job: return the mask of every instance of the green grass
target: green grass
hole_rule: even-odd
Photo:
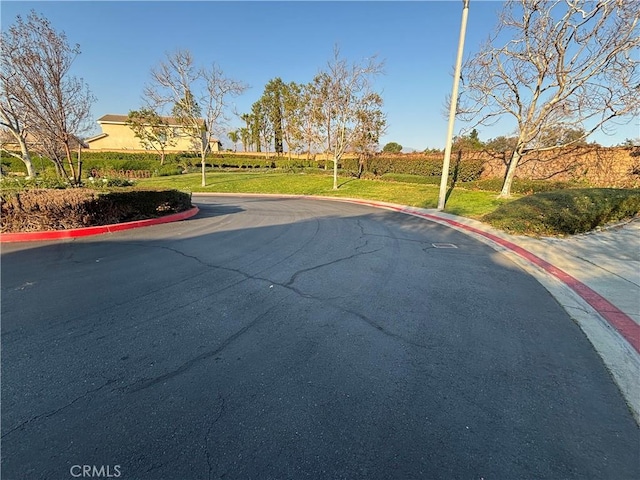
[[[326,174],[290,173],[255,173],[207,173],[207,187],[200,187],[201,174],[190,174],[168,177],[159,177],[138,180],[137,185],[177,189],[190,192],[249,193],[311,195],[338,197],[347,197],[381,201],[425,208],[436,208],[438,199],[439,189],[437,185],[432,185],[349,178],[339,178],[339,190],[332,190],[332,177]],[[499,206],[512,200],[497,199],[494,192],[472,191],[456,188],[449,197],[445,211],[458,215],[477,218],[494,210]]]
[[[496,189],[499,181],[490,180],[476,182],[458,183],[448,198],[445,212],[480,220],[511,233],[533,235],[564,235],[585,232],[606,224],[635,216],[640,212],[640,189],[575,188],[575,184],[523,181],[516,190],[524,192],[541,191],[527,196],[516,194],[510,199],[498,199]],[[200,187],[201,177],[199,173],[141,179],[135,182],[137,188],[150,188],[173,189],[192,193],[203,192],[309,195],[336,197],[347,197],[387,202],[424,208],[436,208],[439,192],[439,184],[423,183],[420,176],[406,175],[391,175],[382,179],[356,179],[352,177],[339,177],[339,190],[332,190],[333,180],[330,172],[316,169],[296,173],[280,171],[207,172],[207,187]],[[0,188],[1,193],[11,191],[11,185],[20,181],[6,179]],[[561,189],[548,192],[543,191],[555,187]],[[492,189],[488,192],[481,187]],[[430,177],[426,182],[434,181]]]

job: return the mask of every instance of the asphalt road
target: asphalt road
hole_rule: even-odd
[[[449,228],[409,216],[341,202],[223,197],[194,197],[202,212],[192,220],[71,241],[3,245],[1,261],[2,479],[64,479],[106,477],[136,480],[149,479],[597,479],[640,479],[640,432],[605,367],[579,328],[541,285],[493,249]]]

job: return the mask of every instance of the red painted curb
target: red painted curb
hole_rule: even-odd
[[[472,232],[482,236],[504,247],[533,264],[539,267],[565,284],[575,292],[592,307],[640,354],[640,326],[633,319],[595,291],[574,277],[541,258],[521,247],[496,235],[456,221],[435,215],[416,211],[406,207],[383,204],[372,202],[349,199],[350,202],[369,206],[380,207],[403,213],[421,217],[430,220],[446,223],[460,229]]]
[[[84,237],[149,226],[173,222],[187,219],[196,215],[199,211],[198,206],[186,211],[157,218],[107,225],[63,230],[11,233],[0,233],[0,243],[13,242],[42,241]]]

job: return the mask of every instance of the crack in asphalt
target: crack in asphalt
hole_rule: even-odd
[[[287,287],[291,286],[295,281],[299,275],[322,268],[328,266],[332,265],[355,258],[359,256],[365,255],[377,252],[383,249],[378,247],[378,249],[362,252],[358,252],[348,256],[339,258],[325,263],[320,264],[304,269],[299,270],[292,275],[288,281],[281,286]],[[358,248],[362,248],[367,245],[363,245]]]
[[[398,334],[391,332],[378,323],[371,319],[367,316],[359,312],[346,308],[334,304],[330,304],[337,309],[355,316],[377,330],[385,335],[400,341],[407,344],[420,348],[425,349],[429,348],[429,346],[415,342],[404,337]]]
[[[177,368],[158,376],[140,380],[129,386],[119,389],[126,393],[134,393],[146,389],[182,374],[189,370],[197,364],[214,356],[221,352],[255,326],[271,312],[277,306],[273,306],[257,317],[234,334],[229,337],[215,349],[205,352],[185,362]]]
[[[383,326],[361,313],[341,306],[333,302],[329,299],[315,296],[304,292],[293,286],[299,275],[355,258],[359,256],[365,255],[377,252],[383,249],[382,247],[377,249],[363,252],[359,252],[308,268],[299,270],[292,275],[288,281],[284,283],[273,281],[267,278],[252,276],[240,270],[211,265],[208,266],[235,272],[246,277],[246,279],[250,279],[267,282],[289,290],[301,297],[324,303],[327,303],[338,310],[355,316],[385,335],[410,345],[423,349],[430,348],[426,345],[415,342],[400,335],[386,330]],[[364,233],[363,227],[358,219],[357,223],[361,230],[363,236],[370,234]],[[168,247],[159,247],[166,248],[180,254],[184,253]],[[202,264],[208,265],[197,258],[185,255],[190,258],[194,258]],[[365,244],[358,247],[363,249],[367,244],[366,239]]]
[[[207,267],[235,273],[242,276],[243,280],[234,283],[212,293],[216,294],[241,283],[247,280],[254,280],[268,283],[272,285],[277,285],[293,292],[300,297],[326,303],[339,310],[355,316],[385,335],[420,348],[427,348],[427,346],[407,339],[386,329],[365,315],[338,305],[327,299],[308,294],[293,286],[296,280],[300,275],[361,256],[366,255],[380,251],[382,248],[360,252],[307,268],[296,271],[286,283],[274,281],[268,278],[255,276],[241,270],[207,263],[196,256],[187,254],[175,248],[159,245],[152,245],[152,247],[167,250],[195,261]],[[230,337],[215,349],[201,354],[184,363],[176,369],[156,377],[141,380],[130,386],[120,389],[129,393],[134,393],[148,388],[180,375],[199,363],[219,353],[257,324],[277,306],[273,306]],[[357,248],[363,248],[368,244],[366,242]],[[182,308],[187,305],[182,305],[177,308]]]
[[[63,406],[53,410],[35,416],[19,424],[3,434],[0,438],[4,439],[7,436],[16,431],[21,430],[31,423],[37,421],[42,418],[49,418],[71,406],[82,399],[87,397],[118,381],[120,379],[113,379],[94,389],[90,390],[79,396]]]

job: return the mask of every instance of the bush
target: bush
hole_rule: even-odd
[[[518,199],[500,206],[495,211],[486,215],[481,219],[494,226],[512,233],[538,235],[562,235],[584,233],[611,222],[619,221],[636,216],[640,211],[640,189],[620,189],[594,188],[592,189],[571,189],[540,193]]]
[[[47,175],[28,179],[23,176],[18,176],[4,177],[0,178],[0,183],[2,192],[17,191],[29,189],[42,189],[46,188],[51,189],[64,189],[70,187],[70,181],[67,179],[59,178]]]
[[[185,169],[185,167],[178,165],[165,165],[155,168],[152,175],[156,176],[169,176],[182,174]]]
[[[191,208],[191,195],[174,190],[142,190],[101,192],[83,187],[63,190],[35,189],[18,192],[3,192],[0,198],[2,216],[0,232],[20,232],[67,229],[110,224],[159,217],[167,214],[180,212]]]
[[[425,177],[440,177],[442,173],[442,159],[430,157],[410,156],[375,156],[365,161],[365,170],[379,176],[383,176],[386,174],[398,174],[419,175]],[[449,174],[451,181],[462,182],[468,182],[479,179],[482,173],[484,161],[479,160],[469,160],[459,161],[453,158],[449,170]],[[357,170],[357,161],[354,159],[355,167]],[[348,165],[347,168],[354,168],[354,166]]]

